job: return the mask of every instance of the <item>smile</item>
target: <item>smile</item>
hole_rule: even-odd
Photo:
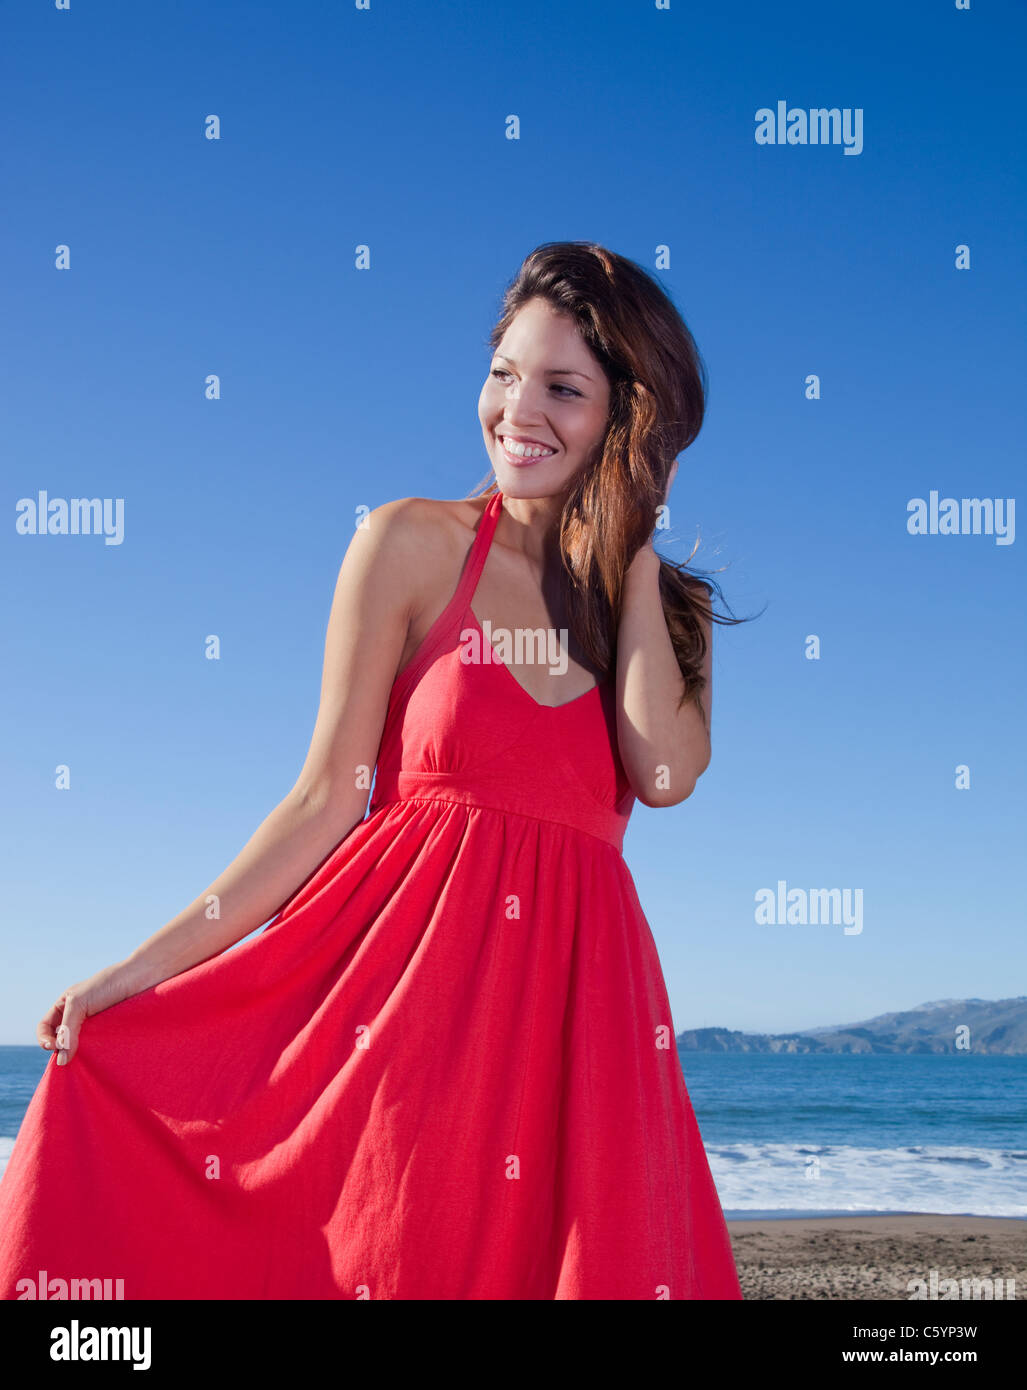
[[[522,465],[534,462],[539,459],[552,456],[556,451],[551,449],[533,445],[521,444],[511,440],[501,439],[500,444],[506,458],[515,465]]]

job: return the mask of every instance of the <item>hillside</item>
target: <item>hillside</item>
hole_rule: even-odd
[[[719,1027],[688,1030],[677,1036],[678,1051],[792,1053],[946,1053],[964,1050],[957,1046],[957,1029],[968,1028],[968,1051],[979,1054],[1027,1055],[1027,996],[995,1001],[975,999],[934,1001],[906,1011],[889,1013],[855,1023],[809,1029],[802,1033],[751,1034]]]

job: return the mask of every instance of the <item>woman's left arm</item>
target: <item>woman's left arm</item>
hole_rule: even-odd
[[[711,707],[712,624],[703,620],[707,645],[702,669],[706,682],[701,699],[706,722],[693,699],[678,707],[685,687],[665,619],[659,591],[659,557],[648,541],[629,565],[625,578],[617,641],[617,733],[621,761],[637,798],[649,807],[669,807],[685,800],[710,762],[711,750],[709,734]]]

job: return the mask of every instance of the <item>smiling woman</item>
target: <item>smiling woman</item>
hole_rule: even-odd
[[[328,625],[320,707],[307,758],[295,785],[228,869],[180,915],[120,963],[62,992],[38,1026],[41,1046],[59,1050],[31,1101],[0,1188],[0,1293],[9,1298],[41,1269],[59,1280],[82,1268],[124,1279],[125,1299],[737,1299],[741,1296],[726,1226],[678,1059],[667,992],[651,931],[621,851],[634,800],[669,806],[686,799],[708,760],[709,653],[676,570],[665,580],[648,538],[675,464],[666,447],[698,427],[693,379],[676,310],[640,269],[601,248],[567,243],[539,249],[521,267],[478,407],[496,486],[486,495],[452,501],[406,498],[376,508],[354,535],[341,568]],[[501,661],[497,628],[566,633],[566,661]]]
[[[685,799],[710,761],[711,624],[742,621],[714,613],[709,599],[718,586],[654,554],[651,535],[677,469],[676,457],[698,434],[704,415],[706,370],[691,334],[667,296],[641,266],[589,243],[552,243],[529,254],[506,294],[501,316],[490,337],[492,364],[479,398],[479,417],[495,480],[480,496],[501,489],[506,499],[497,545],[502,558],[481,580],[481,607],[497,626],[513,626],[513,615],[527,611],[569,630],[576,666],[559,684],[580,689],[587,673],[595,684],[617,681],[619,751],[634,793],[645,805],[669,807]],[[527,673],[523,681],[531,690],[556,690],[556,683],[544,686]]]

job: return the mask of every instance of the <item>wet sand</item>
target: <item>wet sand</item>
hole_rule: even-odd
[[[1008,1279],[1015,1279],[1015,1297],[1027,1299],[1027,1220],[936,1215],[730,1220],[728,1225],[744,1298],[754,1300],[909,1300],[909,1280],[925,1280],[929,1291],[932,1270],[937,1280],[973,1278],[1005,1281],[997,1290],[1008,1298]]]

